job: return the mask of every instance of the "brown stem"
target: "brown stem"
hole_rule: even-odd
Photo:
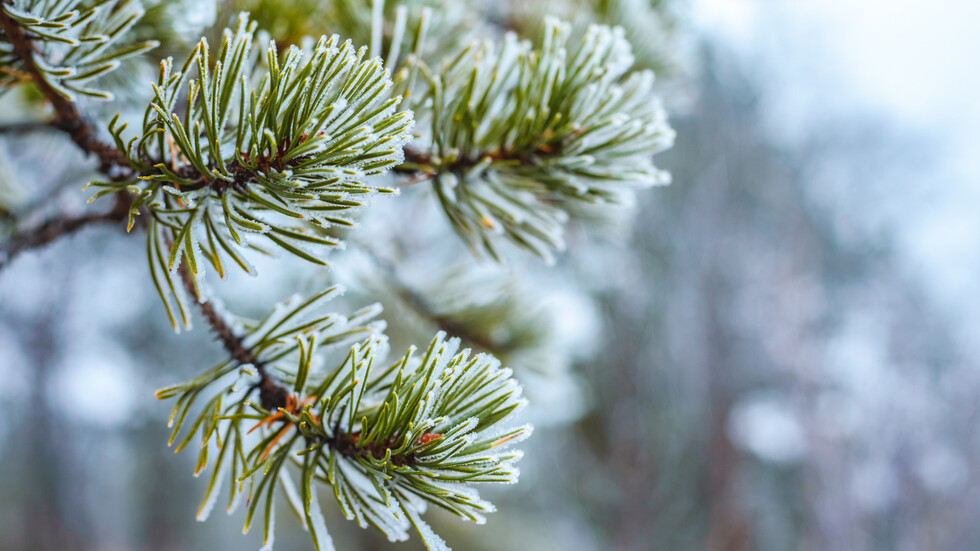
[[[44,130],[58,130],[50,122],[36,121],[25,121],[21,122],[17,122],[4,124],[0,125],[0,134],[21,134]]]
[[[26,72],[54,109],[55,117],[50,123],[24,123],[6,126],[5,130],[18,132],[50,127],[58,129],[68,134],[77,146],[98,159],[100,171],[110,177],[121,178],[132,172],[127,158],[114,147],[99,140],[94,129],[88,124],[73,103],[55,90],[45,79],[34,58],[40,55],[24,28],[17,24],[2,7],[9,2],[0,2],[0,28],[22,62]],[[74,218],[59,217],[49,220],[33,230],[16,234],[7,247],[0,255],[0,268],[4,267],[15,256],[25,250],[41,247],[63,236],[73,233],[90,224],[121,221],[127,218],[132,199],[127,192],[119,192],[114,207],[109,212],[100,214],[89,214]]]
[[[130,200],[128,194],[120,193],[112,209],[104,213],[95,213],[74,217],[67,217],[61,216],[50,219],[33,229],[15,234],[5,249],[0,252],[0,269],[4,268],[10,261],[20,253],[27,250],[43,247],[59,238],[76,232],[89,225],[99,223],[120,223],[128,219]]]
[[[404,154],[404,162],[417,165],[431,165],[431,155],[413,149],[409,147],[403,148]]]
[[[473,332],[464,325],[436,312],[436,310],[422,294],[410,287],[397,276],[395,268],[391,262],[375,253],[371,248],[363,244],[358,244],[359,248],[374,261],[389,287],[393,290],[399,300],[419,316],[428,320],[439,329],[445,332],[450,336],[458,337],[465,342],[484,351],[498,356],[500,352],[500,345],[491,339]]]
[[[261,377],[256,386],[260,393],[260,400],[263,407],[268,410],[273,411],[286,406],[288,391],[269,375],[263,362],[256,357],[243,343],[242,338],[238,336],[217,312],[209,301],[202,300],[199,294],[195,283],[185,264],[182,264],[178,271],[185,288],[199,308],[214,334],[233,359],[240,364],[252,364]]]
[[[26,31],[11,18],[2,7],[8,2],[0,0],[0,27],[37,87],[54,108],[55,119],[48,125],[66,132],[77,146],[98,159],[100,172],[115,178],[131,177],[133,171],[127,158],[113,146],[98,139],[95,131],[86,121],[74,103],[55,90],[45,79],[35,60],[35,55],[40,55]],[[197,305],[212,331],[232,358],[241,364],[252,364],[260,375],[260,381],[256,384],[262,405],[267,410],[274,411],[287,405],[288,390],[268,374],[264,364],[244,345],[242,340],[221,317],[210,302],[201,299],[194,281],[185,264],[178,269],[184,286]],[[11,246],[5,251],[0,251],[0,268],[21,251],[42,246],[60,237],[74,232],[92,223],[127,220],[133,197],[121,191],[112,210],[103,214],[92,214],[74,218],[56,218],[44,223],[38,228],[13,239]],[[341,443],[347,439],[338,434],[332,445],[342,448],[341,452],[347,455],[359,453],[350,442]],[[232,169],[238,186],[249,176],[254,176],[252,171],[238,164]],[[406,159],[429,163],[429,155],[406,150]],[[282,169],[280,155],[266,162],[273,168]],[[43,126],[32,124],[9,128],[15,132]],[[431,177],[433,170],[410,172]],[[203,181],[195,185],[201,187],[209,184]]]
[[[406,175],[407,177],[399,182],[399,186],[403,187],[407,187],[430,180],[435,177],[436,173],[431,171],[423,171],[414,173],[410,176]]]
[[[397,166],[393,169],[395,173],[411,177],[402,185],[409,185],[430,179],[441,173],[452,173],[461,174],[488,158],[494,161],[505,161],[525,166],[531,166],[539,163],[537,155],[552,155],[560,151],[560,146],[555,144],[543,144],[531,152],[525,151],[516,151],[506,147],[502,147],[496,150],[483,152],[474,155],[462,156],[451,162],[439,162],[430,154],[415,150],[409,147],[404,147],[404,164]]]
[[[0,9],[0,27],[16,53],[23,63],[26,71],[31,77],[40,91],[51,104],[55,113],[55,118],[51,125],[65,131],[80,148],[98,158],[100,172],[111,174],[113,168],[120,168],[130,170],[128,159],[114,147],[99,140],[94,129],[88,124],[73,103],[52,87],[45,79],[35,60],[35,56],[39,55],[25,29],[16,23],[7,13],[5,9]]]

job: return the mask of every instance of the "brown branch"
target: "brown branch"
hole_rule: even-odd
[[[195,283],[185,264],[182,264],[178,271],[184,286],[188,293],[199,307],[202,315],[209,325],[212,332],[234,360],[240,364],[249,364],[255,367],[260,376],[260,381],[254,386],[259,390],[261,404],[266,410],[275,411],[281,407],[285,407],[287,403],[288,390],[282,386],[268,374],[264,364],[243,343],[242,338],[238,336],[217,312],[209,301],[202,300],[199,294]]]
[[[60,238],[74,233],[89,225],[101,223],[120,223],[127,220],[131,202],[131,198],[126,193],[119,193],[115,204],[110,211],[103,213],[95,213],[74,217],[59,216],[48,220],[37,227],[14,235],[5,249],[0,252],[0,269],[4,268],[15,257],[22,252],[42,247]]]
[[[254,385],[253,389],[258,389],[262,407],[276,415],[280,415],[279,421],[284,424],[293,424],[288,418],[277,413],[281,407],[294,414],[300,413],[290,406],[289,390],[268,374],[265,364],[261,361],[244,345],[242,340],[228,325],[215,310],[211,303],[201,300],[194,280],[184,264],[178,270],[185,289],[198,305],[204,318],[208,323],[212,331],[232,358],[240,364],[249,364],[255,367],[260,376],[259,382]],[[368,446],[358,447],[357,442],[363,432],[346,433],[335,426],[332,437],[321,439],[324,443],[346,457],[371,457],[375,459],[382,459],[388,449],[394,449],[397,444],[393,441],[380,441]],[[414,464],[415,458],[414,454],[391,456],[392,463],[401,466]],[[427,433],[420,438],[424,442],[441,436],[439,434]]]
[[[4,9],[0,9],[0,27],[35,84],[54,109],[55,118],[51,125],[67,133],[82,150],[97,157],[100,171],[109,175],[115,167],[130,170],[129,160],[114,147],[99,140],[94,129],[85,121],[82,115],[71,101],[62,95],[47,82],[35,59],[39,54],[26,30],[15,22]]]
[[[0,134],[21,134],[45,130],[60,130],[53,126],[51,122],[37,121],[24,121],[22,122],[17,122],[4,124],[0,125]]]
[[[452,336],[458,337],[465,342],[486,352],[499,356],[501,345],[491,339],[473,332],[463,324],[448,318],[438,312],[422,294],[410,287],[398,277],[395,268],[391,262],[377,254],[368,246],[358,242],[358,247],[375,263],[388,285],[392,289],[399,300],[419,316],[430,321],[434,326]]]
[[[508,162],[524,166],[530,166],[538,164],[538,155],[554,155],[560,153],[560,144],[550,144],[546,143],[539,146],[531,152],[513,150],[508,147],[502,147],[496,150],[484,152],[473,155],[462,156],[450,162],[441,162],[430,154],[415,150],[409,147],[404,147],[404,163],[392,169],[395,173],[409,177],[402,185],[410,185],[433,178],[440,174],[449,172],[459,175],[487,159]]]
[[[113,146],[98,139],[95,131],[86,121],[73,102],[62,95],[47,82],[35,59],[39,54],[24,28],[17,24],[4,9],[0,9],[0,27],[37,87],[55,110],[55,118],[49,125],[66,132],[77,146],[98,159],[100,172],[112,177],[127,177],[133,173],[127,158]],[[197,304],[213,332],[234,360],[242,364],[252,364],[262,377],[257,386],[263,407],[272,410],[285,406],[288,392],[267,374],[265,367],[244,345],[241,340],[224,321],[210,302],[201,299],[195,284],[186,267],[182,265],[179,270],[184,286]],[[92,214],[74,218],[58,218],[50,220],[38,228],[15,238],[7,251],[0,255],[0,268],[21,251],[42,246],[62,236],[76,231],[92,223],[127,220],[133,200],[127,192],[117,194],[117,201],[110,213]],[[241,167],[235,172],[236,182],[245,176],[246,168]],[[125,176],[118,174],[123,169]]]
[[[5,132],[19,132],[50,128],[58,129],[68,134],[74,143],[84,151],[96,157],[99,162],[99,171],[113,178],[123,178],[131,174],[131,168],[127,158],[114,147],[99,140],[94,129],[87,122],[72,102],[63,96],[48,83],[34,58],[40,56],[26,30],[14,21],[2,6],[9,2],[0,2],[0,28],[22,62],[27,74],[54,109],[55,117],[50,123],[31,122],[6,125],[1,130]],[[127,219],[133,198],[126,192],[118,192],[117,201],[109,212],[98,214],[88,214],[73,218],[60,217],[51,219],[32,230],[15,234],[4,251],[0,252],[0,270],[22,251],[41,247],[63,236],[71,234],[90,224],[106,222],[118,222]]]
[[[432,161],[431,155],[418,151],[406,146],[403,150],[404,154],[404,162],[413,165],[431,165]]]
[[[7,126],[7,131],[27,131],[48,126],[66,132],[77,146],[98,159],[100,172],[114,178],[126,178],[132,176],[133,170],[127,158],[113,146],[98,139],[95,131],[86,121],[74,103],[55,90],[45,79],[35,60],[40,55],[26,31],[11,18],[2,7],[7,2],[0,0],[0,27],[35,84],[54,109],[55,119],[46,125],[34,123]],[[288,405],[289,390],[269,375],[265,365],[244,345],[243,341],[221,317],[210,302],[201,298],[193,278],[184,264],[178,270],[184,287],[197,305],[213,333],[236,362],[254,366],[261,379],[253,388],[258,389],[262,407],[273,412]],[[21,251],[42,246],[93,223],[104,222],[121,222],[128,219],[133,198],[127,192],[119,192],[113,209],[106,213],[85,215],[75,218],[59,217],[46,222],[34,230],[15,237],[7,251],[0,251],[0,268]],[[359,433],[348,435],[338,431],[327,443],[346,456],[370,454],[376,457],[384,456],[377,446],[360,449],[355,446]],[[221,193],[226,187],[241,186],[247,179],[255,177],[255,171],[237,163],[231,168],[235,181],[231,183],[212,183],[203,176],[191,186],[184,186],[185,190],[208,186],[215,187]],[[283,170],[288,163],[283,162],[285,147],[283,143],[277,155],[259,162],[259,171],[272,169]],[[432,169],[416,172],[418,176],[432,177],[435,173]],[[418,158],[419,154],[406,150],[406,155]],[[400,460],[409,463],[415,458],[409,456]],[[302,157],[290,163],[302,162]],[[183,167],[185,171],[190,171],[191,167]],[[428,154],[423,157],[428,164]]]
[[[399,182],[399,187],[407,187],[433,179],[438,173],[431,171],[421,171],[410,175],[406,174],[407,177]]]

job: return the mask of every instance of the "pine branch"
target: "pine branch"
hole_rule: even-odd
[[[51,122],[33,121],[25,121],[21,122],[17,122],[4,124],[0,124],[0,134],[21,134],[45,130],[59,130]]]
[[[413,525],[431,550],[449,550],[420,517],[427,502],[480,524],[495,507],[480,497],[473,483],[514,483],[521,452],[504,449],[530,435],[530,426],[501,427],[525,402],[511,371],[490,356],[459,349],[459,341],[439,333],[421,356],[412,348],[397,363],[381,365],[387,350],[386,339],[377,333],[382,323],[363,324],[381,311],[376,305],[346,316],[318,313],[319,306],[342,291],[334,287],[306,300],[295,298],[276,307],[264,320],[243,323],[242,345],[295,394],[286,394],[285,405],[273,410],[249,402],[256,370],[231,358],[188,381],[157,391],[158,399],[176,398],[171,417],[171,441],[179,452],[199,435],[198,474],[209,464],[208,453],[218,450],[198,519],[206,519],[229,469],[232,484],[228,509],[234,507],[245,488],[249,488],[245,526],[247,532],[256,511],[264,510],[264,543],[271,547],[273,532],[272,503],[279,484],[321,551],[334,549],[322,518],[315,490],[320,483],[330,485],[341,511],[363,527],[374,526],[394,541],[404,540]],[[325,364],[319,351],[353,343],[343,363]],[[198,413],[191,415],[189,410],[199,396],[212,396]]]
[[[573,209],[631,204],[635,190],[669,182],[669,175],[653,166],[652,155],[670,146],[674,134],[653,91],[653,73],[633,70],[632,51],[620,28],[591,26],[582,38],[572,38],[570,25],[548,18],[539,47],[508,33],[499,43],[474,43],[443,62],[437,71],[421,66],[422,80],[416,85],[407,84],[416,79],[409,70],[396,76],[396,88],[409,90],[409,107],[414,108],[421,127],[430,130],[399,172],[434,172],[433,189],[450,222],[472,251],[498,259],[497,243],[504,240],[535,253],[550,263],[565,246],[562,230]]]
[[[169,305],[173,300],[185,321],[181,299],[171,291],[181,285],[171,280],[178,267],[186,265],[195,279],[211,268],[221,275],[228,265],[255,273],[245,253],[251,250],[283,250],[317,265],[326,265],[329,252],[341,244],[328,229],[355,224],[343,211],[357,209],[373,194],[395,192],[368,179],[402,162],[402,146],[411,139],[412,112],[397,110],[402,98],[388,94],[393,84],[379,59],[365,59],[366,48],[357,49],[337,36],[321,37],[309,51],[292,46],[281,52],[274,42],[265,47],[264,64],[252,52],[257,24],[243,13],[232,28],[226,30],[216,51],[203,38],[181,66],[164,59],[143,123],[141,136],[123,137],[126,126],[114,117],[108,128],[115,144],[137,171],[130,179],[92,183],[97,197],[124,189],[137,193],[133,208],[146,210],[150,235],[147,251],[154,281],[176,330],[179,324]],[[177,105],[186,92],[185,105]]]
[[[342,291],[334,287],[306,300],[287,300],[259,322],[234,318],[220,311],[198,288],[206,262],[222,273],[222,257],[252,272],[240,252],[255,246],[250,238],[260,237],[313,262],[324,264],[322,257],[304,249],[303,244],[337,246],[326,228],[353,223],[335,212],[356,208],[367,194],[389,191],[364,180],[402,163],[402,148],[411,138],[412,113],[396,111],[401,99],[380,62],[334,37],[321,39],[310,53],[293,47],[282,54],[270,43],[264,67],[249,55],[255,26],[242,16],[236,31],[229,30],[212,65],[207,42],[202,41],[179,72],[166,60],[143,124],[143,137],[124,141],[117,117],[108,127],[115,145],[104,144],[73,103],[74,94],[111,98],[107,92],[78,88],[78,83],[114,69],[120,59],[152,47],[150,42],[133,45],[99,58],[89,43],[109,44],[143,14],[136,2],[108,0],[84,12],[21,14],[0,1],[0,22],[8,62],[33,80],[55,111],[52,126],[66,132],[78,147],[96,157],[109,182],[94,182],[98,196],[114,194],[117,200],[110,213],[52,220],[13,242],[11,253],[42,245],[97,221],[145,220],[151,274],[171,315],[166,288],[173,292],[186,325],[181,283],[231,358],[188,381],[157,392],[159,398],[178,397],[170,420],[173,444],[196,398],[212,395],[177,447],[178,452],[201,432],[197,472],[207,467],[209,448],[219,453],[199,518],[205,517],[214,503],[215,481],[231,468],[231,506],[250,478],[245,530],[264,501],[264,544],[271,549],[274,493],[279,483],[319,549],[332,549],[316,496],[316,484],[329,483],[345,516],[383,531],[392,541],[406,539],[412,526],[432,551],[449,549],[420,517],[429,503],[481,524],[494,506],[481,498],[472,483],[515,483],[520,452],[503,450],[530,434],[530,427],[498,428],[526,403],[511,372],[493,357],[459,349],[459,340],[438,334],[421,357],[411,348],[401,360],[379,370],[388,349],[377,304],[347,315],[317,313],[319,305]],[[414,158],[421,168],[413,178],[420,181],[444,172],[462,173],[511,154],[503,145],[497,154]],[[90,70],[50,66],[61,57],[44,39],[72,45]],[[445,318],[439,325],[488,350],[493,345]],[[440,322],[423,298],[403,285],[405,301]],[[332,358],[315,352],[353,344],[344,362],[327,367]],[[112,33],[84,35],[81,31],[93,21],[116,21]],[[299,468],[299,496],[285,466]],[[187,85],[187,106],[175,105]],[[188,71],[196,65],[199,80],[188,79]],[[393,46],[388,59],[399,59]]]
[[[88,124],[73,102],[58,92],[44,77],[35,57],[40,55],[24,28],[17,24],[4,9],[0,9],[0,27],[37,87],[54,109],[55,117],[52,125],[66,132],[81,149],[97,158],[99,162],[99,171],[109,175],[115,167],[122,168],[129,171],[129,163],[126,157],[113,146],[99,140],[94,129]]]
[[[440,315],[424,296],[399,278],[393,263],[377,254],[371,247],[363,243],[358,243],[358,248],[372,260],[378,269],[388,287],[393,290],[398,299],[407,306],[420,317],[429,321],[438,329],[486,352],[497,355],[501,352],[497,343],[481,335],[472,332],[464,325]]]
[[[185,265],[179,268],[178,272],[186,290],[198,306],[202,315],[209,325],[211,330],[221,343],[230,356],[240,365],[252,364],[260,376],[260,381],[254,386],[260,390],[260,401],[265,409],[273,411],[286,406],[287,389],[279,384],[268,374],[264,363],[254,355],[215,309],[210,301],[202,300],[192,276]]]
[[[127,219],[131,201],[126,193],[120,193],[115,204],[110,211],[103,213],[95,213],[72,217],[59,216],[49,219],[37,227],[26,231],[16,233],[11,239],[6,248],[0,252],[0,269],[5,268],[16,256],[25,251],[42,247],[60,238],[74,233],[90,225],[102,223],[118,223]]]
[[[473,152],[446,162],[439,160],[432,155],[407,146],[404,150],[405,162],[392,170],[402,175],[410,175],[427,174],[431,176],[440,173],[449,173],[462,174],[486,161],[501,162],[518,166],[522,165],[529,166],[535,164],[535,159],[531,154],[516,151],[503,147],[491,150]],[[554,153],[553,150],[546,153]]]
[[[72,86],[60,90],[55,87],[39,64],[49,65],[42,51],[35,44],[27,29],[14,20],[6,6],[13,6],[13,0],[3,0],[0,4],[0,28],[15,57],[23,64],[19,72],[29,77],[54,110],[54,119],[46,123],[34,122],[8,125],[0,129],[4,132],[18,132],[46,128],[54,128],[66,133],[78,147],[98,160],[98,170],[116,182],[125,180],[134,176],[129,160],[118,148],[100,140],[95,129],[90,125],[67,93],[68,88],[85,94],[100,94]],[[36,229],[15,235],[0,259],[0,270],[22,251],[40,247],[93,223],[129,220],[128,228],[132,228],[136,198],[126,189],[121,187],[113,190],[117,200],[109,212],[101,214],[89,214],[74,218],[59,217],[49,220]],[[96,69],[89,71],[90,75],[102,74],[115,68],[119,59],[136,54],[154,46],[153,41],[125,48],[121,51],[99,57],[81,61]],[[114,27],[117,34],[126,29],[139,15],[138,9],[120,26]],[[113,39],[103,36],[89,38],[89,42],[99,43]],[[56,19],[69,22],[75,16],[67,14]],[[118,9],[116,15],[127,16],[123,9]],[[97,47],[90,54],[99,52]],[[59,28],[57,24],[49,27]]]

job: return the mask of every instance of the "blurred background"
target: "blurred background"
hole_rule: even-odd
[[[875,0],[568,0],[480,4],[484,21],[533,38],[543,12],[625,26],[640,66],[655,68],[678,139],[658,163],[673,174],[673,185],[640,193],[634,211],[572,216],[568,252],[552,267],[516,252],[504,268],[471,260],[423,186],[374,203],[327,272],[285,259],[261,263],[259,279],[233,278],[213,285],[235,311],[259,316],[275,301],[337,282],[347,285],[346,305],[383,302],[394,347],[425,342],[437,327],[456,323],[515,369],[532,404],[524,414],[538,429],[526,443],[519,485],[484,490],[500,510],[482,527],[432,512],[432,523],[456,550],[980,550],[980,293],[980,77],[975,69],[980,61],[980,4],[967,0],[886,2]],[[241,514],[193,520],[204,482],[193,477],[193,457],[166,448],[168,404],[154,401],[153,392],[222,358],[200,320],[192,333],[173,334],[147,276],[142,241],[108,227],[93,228],[17,259],[0,274],[0,550],[158,550],[259,548],[259,534],[240,536]],[[83,212],[85,164],[61,135],[43,131],[0,134],[0,188],[6,232],[58,212]],[[163,47],[177,53],[236,8],[254,8],[275,34],[325,33],[301,1],[187,2],[155,3],[149,21],[174,33]],[[421,549],[418,540],[395,545],[342,519],[333,505],[324,505],[338,550]],[[44,108],[28,95],[6,94],[0,101],[0,124],[39,117]],[[277,549],[312,548],[295,519],[281,514]],[[419,312],[405,296],[426,296],[434,312]]]

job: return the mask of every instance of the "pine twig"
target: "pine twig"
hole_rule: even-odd
[[[251,364],[260,375],[260,381],[254,386],[259,389],[262,406],[267,410],[274,411],[281,407],[285,407],[287,402],[288,390],[279,384],[276,380],[269,376],[264,364],[244,345],[242,340],[217,312],[211,302],[201,299],[194,280],[187,268],[186,264],[182,264],[178,271],[185,289],[199,308],[210,329],[233,359],[240,364]]]
[[[91,224],[104,223],[119,223],[127,220],[131,202],[131,198],[126,193],[120,193],[112,209],[104,213],[93,213],[75,217],[68,217],[60,216],[49,219],[37,227],[27,231],[16,233],[11,239],[7,247],[0,252],[0,269],[4,268],[15,257],[22,252],[42,247],[60,238],[74,233]]]
[[[490,150],[467,156],[462,156],[450,162],[441,162],[431,154],[416,150],[410,147],[404,147],[404,163],[393,168],[393,172],[407,177],[400,185],[408,186],[435,178],[440,174],[447,173],[461,174],[474,167],[484,160],[503,161],[524,166],[530,166],[537,163],[535,154],[552,154],[556,151],[550,146],[544,145],[532,153],[512,151],[508,148],[502,147],[496,150]]]
[[[473,333],[463,325],[437,313],[428,300],[421,294],[399,278],[394,267],[393,263],[378,254],[368,246],[362,243],[357,243],[358,248],[372,260],[384,279],[386,284],[393,290],[397,298],[417,315],[422,318],[427,320],[438,329],[488,353],[498,355],[500,346],[488,338]]]
[[[0,27],[13,47],[14,51],[22,60],[27,71],[40,91],[55,110],[55,118],[51,125],[67,133],[80,148],[98,158],[100,171],[109,175],[115,167],[130,170],[129,160],[114,147],[98,139],[95,131],[87,122],[73,103],[53,88],[44,78],[35,60],[35,55],[40,55],[26,31],[9,16],[5,9],[0,9]]]
[[[199,307],[202,315],[208,323],[212,331],[232,358],[241,365],[246,364],[253,365],[261,379],[252,387],[259,390],[260,401],[263,408],[274,413],[271,417],[276,417],[276,412],[281,408],[288,409],[289,390],[270,376],[264,363],[252,354],[240,338],[216,311],[210,302],[201,300],[194,280],[184,264],[178,270],[184,287]],[[381,441],[370,447],[359,447],[355,444],[361,432],[348,433],[335,429],[332,437],[322,440],[327,445],[346,457],[371,457],[375,459],[383,457],[387,447],[393,446],[392,442]],[[393,458],[399,464],[413,464],[415,458],[411,455]],[[282,422],[292,422],[282,416]]]
[[[54,126],[50,121],[23,121],[21,122],[17,122],[2,124],[0,124],[0,134],[21,134],[45,130],[61,130]]]
[[[122,177],[118,169],[131,172],[128,159],[114,147],[98,139],[94,128],[86,122],[83,116],[73,103],[55,90],[44,78],[34,56],[39,55],[26,31],[11,18],[4,7],[10,1],[2,1],[0,5],[0,28],[23,63],[32,80],[55,111],[55,119],[48,123],[25,123],[4,126],[2,130],[18,132],[51,127],[65,132],[79,148],[98,159],[100,172],[114,178]],[[113,207],[109,212],[98,214],[88,214],[72,218],[59,217],[50,219],[33,230],[15,234],[5,250],[0,252],[0,270],[22,251],[41,247],[63,236],[71,234],[90,224],[121,221],[127,219],[132,199],[128,193],[120,192]]]

